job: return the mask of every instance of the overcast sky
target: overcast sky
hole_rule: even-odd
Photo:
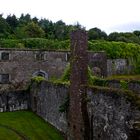
[[[74,24],[78,22],[82,25],[88,29],[95,27],[99,28],[107,33],[113,32],[116,31],[120,32],[121,31],[129,31],[140,30],[140,0],[0,0],[0,13],[3,13],[5,17],[10,14],[14,14],[18,17],[20,17],[21,13],[27,14],[28,13],[33,17],[35,16],[39,18],[45,18],[51,20],[55,22],[59,20],[63,20],[66,24]]]

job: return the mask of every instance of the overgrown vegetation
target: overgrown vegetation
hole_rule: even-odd
[[[26,39],[17,39],[19,40],[13,39],[0,39],[0,47],[3,48],[19,48],[26,49],[24,48],[29,49],[40,49],[55,50],[68,50],[69,48],[70,41],[68,40],[62,41],[54,40],[50,40],[42,38],[28,38]]]
[[[131,43],[117,42],[112,41],[112,42],[107,41],[95,40],[93,41],[89,41],[89,50],[96,51],[104,51],[102,50],[106,51],[108,58],[116,59],[117,58],[121,58],[134,59],[138,58],[136,57],[139,56],[140,50],[140,46],[136,44]]]
[[[127,91],[128,87],[128,82],[124,80],[120,80],[120,86],[122,89],[126,89]]]
[[[36,76],[32,78],[31,81],[32,82],[36,82],[38,84],[47,79],[43,78],[45,77],[40,76]]]
[[[33,112],[25,111],[18,111],[16,112],[10,112],[0,113],[0,139],[3,140],[20,140],[22,139],[20,135],[21,133],[26,139],[31,140],[63,140],[63,138],[59,132],[53,127],[39,117],[32,113]]]
[[[137,63],[140,57],[140,46],[136,44],[131,43],[117,42],[113,42],[97,40],[93,40],[88,42],[88,47],[90,51],[104,51],[107,53],[107,57],[110,58],[114,59],[119,58],[125,58],[133,60],[137,60]],[[29,38],[27,39],[18,39],[20,40],[12,39],[1,39],[0,42],[0,47],[3,48],[26,48],[33,49],[31,48],[38,49],[62,50],[69,50],[70,48],[70,42],[69,40],[61,41],[55,40],[51,40],[40,38]]]
[[[62,113],[66,113],[68,111],[69,103],[69,96],[67,96],[62,104],[62,105],[59,106],[59,111]]]
[[[117,80],[121,80],[132,81],[130,80],[140,81],[140,75],[113,75],[111,76],[106,78],[106,80],[115,80],[113,79]]]
[[[70,79],[70,64],[68,64],[64,71],[63,75],[62,75],[60,80],[63,82],[68,82]]]
[[[70,80],[70,65],[68,64],[62,76],[59,80],[59,81],[64,82],[69,82]],[[90,85],[94,84],[94,82],[96,78],[97,77],[93,76],[92,72],[89,66],[88,68],[88,84],[92,84]]]

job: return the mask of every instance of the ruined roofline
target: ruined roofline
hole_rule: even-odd
[[[48,49],[35,49],[21,48],[0,48],[0,51],[4,50],[9,51],[42,51],[55,52],[70,52],[70,50],[62,50]],[[97,53],[105,53],[105,51],[92,51],[88,50],[88,53],[94,53],[92,52]]]
[[[35,49],[21,48],[0,48],[0,52],[1,50],[12,51],[44,51],[57,52],[71,52],[67,50],[59,50],[51,49],[53,50],[47,49]]]

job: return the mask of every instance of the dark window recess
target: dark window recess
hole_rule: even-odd
[[[9,60],[9,53],[4,52],[2,53],[1,54],[1,60]]]
[[[0,83],[4,84],[8,84],[9,82],[9,74],[0,74]]]
[[[40,53],[38,54],[36,54],[36,60],[44,60],[44,54]]]
[[[70,53],[67,53],[66,56],[66,61],[70,61]]]

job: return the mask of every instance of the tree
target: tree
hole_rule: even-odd
[[[88,31],[88,36],[89,40],[93,40],[102,39],[107,39],[107,34],[99,29],[99,28],[96,27],[91,29]]]
[[[12,15],[8,15],[6,19],[6,22],[10,25],[13,30],[17,27],[18,23],[18,21],[15,15],[10,16]]]
[[[45,34],[45,37],[49,39],[54,39],[55,38],[54,31],[54,23],[53,22],[46,19],[41,19],[39,22],[40,27],[44,30]]]
[[[140,37],[140,31],[136,30],[132,33],[134,34],[139,37]]]
[[[32,21],[37,24],[38,24],[39,19],[37,17],[33,17],[35,18],[32,18]]]
[[[8,38],[11,33],[11,29],[9,25],[6,21],[2,16],[1,14],[0,17],[0,38]]]
[[[60,40],[63,40],[65,37],[65,27],[66,27],[65,23],[61,20],[60,20],[56,22],[54,26],[55,39],[56,38]]]
[[[22,13],[19,19],[19,25],[23,25],[21,26],[26,25],[30,22],[31,22],[31,16],[28,14],[25,15],[23,14]]]
[[[28,23],[25,27],[24,30],[27,35],[27,37],[32,38],[40,38],[45,37],[45,33],[41,27],[39,27],[39,25],[33,22]]]
[[[122,32],[120,33],[114,32],[110,34],[109,33],[108,40],[111,41],[120,41],[130,43],[136,43],[140,44],[140,40],[139,35],[140,32],[137,31],[132,33],[130,32]]]
[[[108,37],[108,40],[111,41],[116,41],[118,37],[120,37],[119,33],[117,32],[112,32],[114,33],[110,33]]]

